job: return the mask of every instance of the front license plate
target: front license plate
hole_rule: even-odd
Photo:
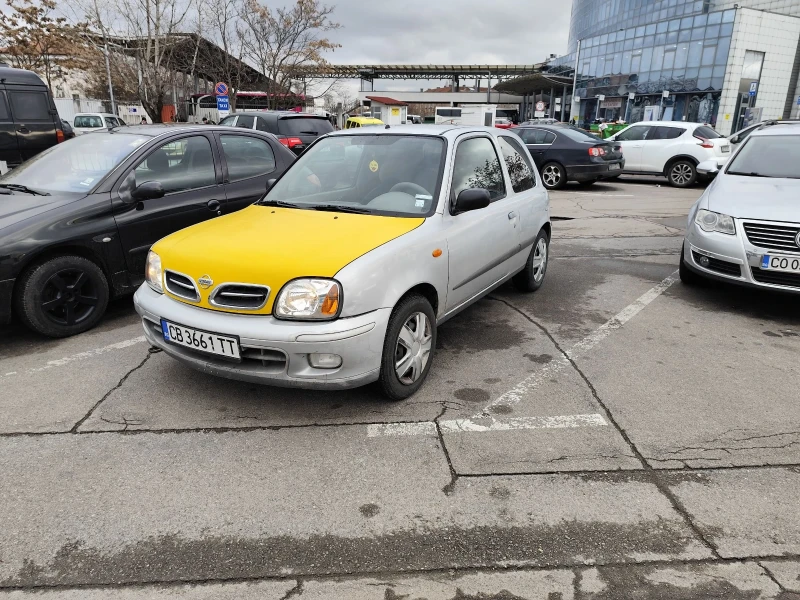
[[[721,146],[721,152],[724,153],[729,153],[730,151],[730,146],[724,145],[726,146]]]
[[[800,273],[800,257],[794,256],[795,257],[770,255],[764,255],[762,258],[761,268],[764,270],[778,271],[785,272]]]
[[[618,163],[613,163],[609,165],[609,170],[619,170],[620,168],[620,164]]]
[[[197,351],[233,359],[240,359],[239,338],[199,330],[162,320],[161,323],[164,340],[170,343],[183,346]]]

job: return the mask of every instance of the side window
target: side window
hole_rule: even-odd
[[[194,136],[169,142],[150,153],[134,170],[136,187],[147,181],[159,181],[167,194],[205,187],[212,185],[216,182],[215,170],[212,151],[209,140],[204,136]]]
[[[266,120],[262,118],[257,118],[256,122],[256,126],[257,130],[265,132],[269,132],[269,131]]]
[[[543,132],[544,134],[542,140],[542,144],[550,145],[554,143],[556,139],[556,135],[554,133],[550,132]]]
[[[230,115],[232,116],[228,116],[221,120],[219,124],[225,126],[233,126],[236,119],[236,115]]]
[[[222,134],[220,138],[228,168],[228,172],[230,183],[253,177],[265,175],[275,170],[276,166],[275,156],[271,147],[267,141],[253,137],[241,135],[228,135]]]
[[[29,120],[33,121],[37,120],[44,121],[51,119],[46,95],[42,92],[19,92],[13,91],[9,93],[12,111],[15,119],[19,121]]]
[[[488,138],[479,137],[466,140],[458,145],[454,163],[452,191],[452,199],[456,198],[460,192],[466,189],[483,188],[489,191],[492,201],[504,198],[506,194],[500,162],[492,143]]]
[[[516,194],[535,187],[535,177],[533,174],[533,168],[527,156],[517,141],[511,138],[504,136],[499,136],[500,146],[512,184],[512,188]]]
[[[667,140],[671,139],[675,139],[681,136],[685,132],[681,128],[665,126],[654,127],[654,132],[652,132],[648,135],[647,139]]]
[[[249,129],[254,129],[255,117],[250,115],[240,115],[236,123],[236,127],[244,128]]]
[[[74,119],[74,126],[81,128],[98,128],[102,127],[102,120],[99,116],[86,115],[81,116],[76,116]]]
[[[1,90],[0,93],[0,121],[10,121],[10,116],[6,102],[5,95]]]
[[[648,137],[647,134],[652,128],[651,126],[633,126],[617,135],[616,141],[640,141]]]

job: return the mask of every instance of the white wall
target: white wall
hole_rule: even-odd
[[[719,10],[732,8],[737,4],[741,7],[746,7],[752,9],[756,9],[790,15],[800,16],[800,2],[797,0],[717,0],[712,3],[711,10]]]
[[[774,14],[762,11],[740,8],[737,13],[725,76],[724,89],[720,104],[716,130],[723,135],[731,133],[738,97],[738,90],[746,51],[751,50],[765,53],[758,93],[755,106],[763,108],[763,119],[778,119],[782,117],[789,86],[789,81],[800,36],[800,18]],[[798,0],[794,0],[793,5],[798,6]],[[778,4],[783,0],[773,0]]]

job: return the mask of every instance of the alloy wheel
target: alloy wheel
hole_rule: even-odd
[[[91,316],[98,302],[98,296],[96,286],[89,275],[81,269],[70,268],[58,271],[47,279],[42,290],[40,306],[48,319],[57,324],[71,326],[82,322]]]
[[[674,165],[671,171],[672,181],[678,185],[686,185],[692,180],[692,169],[687,163],[679,163]]]
[[[547,264],[547,254],[548,250],[545,238],[540,237],[534,249],[534,254],[532,264],[534,281],[537,283],[541,282],[544,276]]]
[[[561,179],[561,174],[559,168],[553,165],[550,165],[544,168],[542,175],[545,184],[549,187],[555,187],[560,183]]]
[[[416,312],[410,315],[400,330],[395,349],[395,371],[400,382],[409,386],[419,380],[426,368],[432,348],[432,331],[431,322],[423,312]]]

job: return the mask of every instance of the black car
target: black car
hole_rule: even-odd
[[[143,282],[146,257],[151,245],[164,236],[207,219],[239,210],[264,196],[268,181],[281,175],[296,158],[272,134],[197,125],[191,126],[138,126],[118,128],[82,136],[49,149],[0,178],[0,323],[9,323],[13,309],[24,324],[50,337],[65,337],[90,329],[102,316],[110,298],[132,293]]]
[[[276,135],[281,143],[299,156],[305,149],[319,137],[334,130],[333,126],[326,117],[318,115],[288,111],[254,111],[250,112],[238,112],[221,119],[220,126],[231,126],[268,132]]]
[[[5,162],[8,167],[12,168],[43,151],[65,140],[63,129],[51,94],[48,88],[36,74],[30,71],[5,67],[0,67],[0,161]]]
[[[67,120],[61,119],[60,121],[62,126],[62,130],[64,134],[65,139],[71,139],[77,136],[72,126]]]
[[[559,189],[564,187],[568,181],[576,181],[583,185],[590,185],[601,179],[619,177],[624,167],[624,160],[620,145],[607,141],[570,125],[549,125],[523,126],[509,130],[520,136],[530,152],[540,172],[544,185],[549,189]]]

